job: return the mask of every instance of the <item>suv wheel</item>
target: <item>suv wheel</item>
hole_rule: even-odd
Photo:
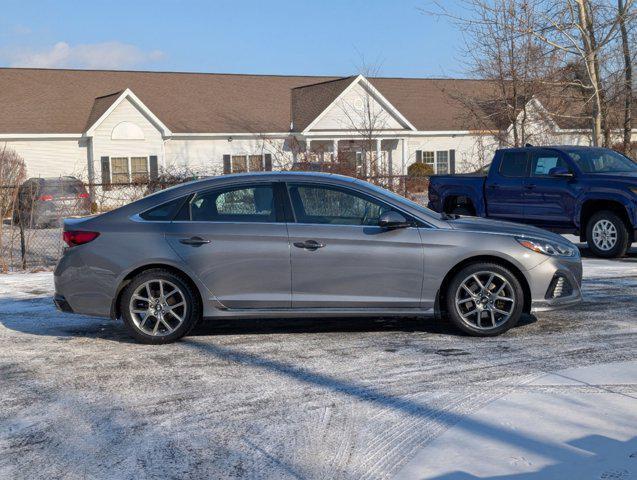
[[[149,344],[161,344],[173,342],[189,333],[198,321],[201,315],[201,309],[196,293],[186,280],[180,276],[163,269],[152,269],[141,273],[133,278],[123,291],[120,302],[120,309],[126,327],[130,334],[138,341]]]
[[[589,220],[586,229],[586,237],[588,245],[592,252],[597,256],[605,258],[614,258],[623,256],[626,252],[629,246],[629,233],[625,224],[621,218],[615,213],[611,211],[602,211],[593,215]]]
[[[491,263],[475,263],[464,268],[453,277],[447,288],[446,295],[446,307],[450,321],[458,328],[464,332],[474,336],[493,336],[501,334],[517,324],[521,316],[524,303],[524,292],[518,279],[507,269],[497,264]]]

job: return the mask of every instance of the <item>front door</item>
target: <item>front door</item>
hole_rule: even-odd
[[[254,184],[214,189],[196,194],[189,203],[186,220],[171,223],[166,238],[171,246],[223,306],[230,308],[289,308],[291,301],[290,281],[291,277],[290,258],[287,229],[281,212],[277,212],[272,183]]]
[[[567,162],[555,151],[548,150],[533,152],[531,156],[531,163],[530,174],[525,184],[525,220],[529,223],[541,226],[549,227],[573,225],[573,220],[578,192],[578,186],[576,180],[572,177],[562,177],[549,175],[550,168],[559,167],[569,168]]]
[[[418,228],[412,227],[389,230],[378,226],[379,215],[392,207],[349,188],[299,183],[288,185],[289,197],[292,203],[296,222],[288,224],[291,252],[292,276],[292,308],[415,308],[420,306],[423,276],[423,250]]]

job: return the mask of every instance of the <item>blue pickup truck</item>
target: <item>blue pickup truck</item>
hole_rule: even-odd
[[[431,176],[429,190],[429,207],[435,211],[453,214],[481,216],[535,225],[552,231],[579,235],[582,241],[586,241],[595,255],[607,258],[623,256],[635,239],[637,226],[637,163],[627,157],[609,149],[593,147],[570,146],[528,147],[497,150],[487,174]]]

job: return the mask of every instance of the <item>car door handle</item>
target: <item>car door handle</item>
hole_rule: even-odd
[[[195,236],[188,238],[180,239],[179,242],[185,245],[194,246],[201,246],[201,245],[210,243],[210,240],[205,239],[197,236]]]
[[[314,240],[308,240],[304,242],[294,242],[294,246],[298,248],[308,249],[306,250],[314,251],[320,248],[323,248],[325,245]]]
[[[524,188],[528,190],[532,190],[536,188],[536,185],[534,184],[527,184],[529,185],[525,185]]]
[[[487,187],[490,189],[495,190],[499,188],[499,184],[491,184]]]

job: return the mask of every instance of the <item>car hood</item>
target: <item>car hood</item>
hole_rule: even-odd
[[[571,243],[562,236],[533,226],[516,223],[477,217],[460,216],[459,218],[447,220],[449,225],[453,230],[462,230],[486,233],[492,233],[516,236],[521,236],[539,238],[556,241],[563,243]]]

